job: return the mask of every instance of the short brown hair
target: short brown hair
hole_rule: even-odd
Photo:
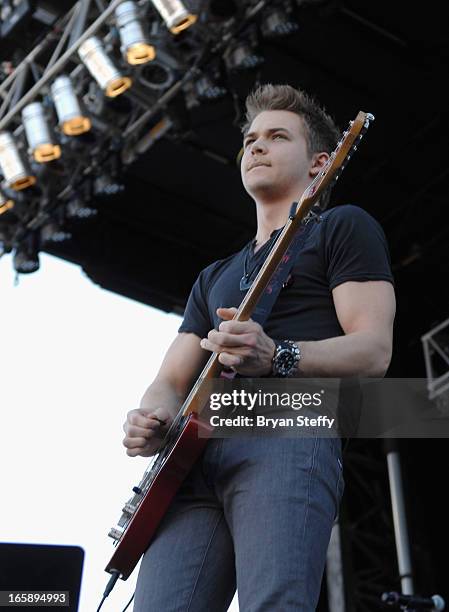
[[[242,132],[246,135],[251,124],[257,115],[264,111],[275,110],[282,110],[294,112],[303,119],[308,150],[309,155],[323,151],[331,153],[336,146],[340,136],[340,132],[333,120],[313,98],[300,89],[296,89],[289,85],[281,85],[265,84],[260,86],[248,95],[246,99],[246,111],[245,122],[242,127]]]
[[[244,135],[248,132],[250,126],[257,115],[264,111],[277,110],[284,110],[294,112],[302,118],[305,130],[305,134],[308,153],[311,157],[314,153],[325,152],[330,153],[335,149],[340,137],[340,131],[331,116],[316,102],[314,98],[303,91],[286,84],[280,85],[274,85],[269,83],[261,85],[246,97],[246,111],[245,122],[242,126],[242,131]],[[326,208],[329,202],[332,186],[329,186],[320,197],[319,205],[322,209]]]

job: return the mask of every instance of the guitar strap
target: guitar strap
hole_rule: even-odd
[[[291,272],[297,256],[316,222],[320,222],[323,218],[318,214],[310,211],[306,218],[300,225],[265,289],[258,301],[256,306],[250,318],[259,323],[262,327],[268,318],[281,290],[286,283]],[[290,211],[290,218],[294,217],[297,205],[294,201]]]
[[[286,283],[291,272],[297,256],[315,224],[322,221],[321,215],[310,210],[308,214],[301,223],[293,238],[258,301],[252,314],[251,319],[259,323],[262,327],[268,318],[281,290]],[[241,378],[241,375],[230,369],[224,368],[218,377],[228,379]],[[297,206],[295,201],[291,207],[289,218],[294,217]],[[273,249],[276,243],[272,246]]]

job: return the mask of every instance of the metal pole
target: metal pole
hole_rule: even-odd
[[[346,612],[344,585],[343,564],[341,546],[341,532],[339,523],[337,521],[333,526],[327,553],[326,566],[326,575],[328,599],[328,604],[329,612]]]
[[[408,534],[404,499],[403,494],[403,486],[399,454],[397,450],[390,447],[387,452],[387,461],[394,527],[397,555],[402,594],[406,595],[410,595],[414,594],[411,559]],[[395,441],[388,441],[393,443],[394,447]]]

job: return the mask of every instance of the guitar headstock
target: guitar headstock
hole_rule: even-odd
[[[344,132],[334,151],[331,154],[327,162],[305,191],[300,201],[298,209],[303,205],[311,205],[316,202],[325,189],[337,180],[355,151],[374,118],[372,114],[360,111],[355,119],[349,123],[348,129]]]

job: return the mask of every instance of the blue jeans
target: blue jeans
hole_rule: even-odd
[[[344,486],[341,457],[341,440],[334,438],[260,438],[210,439],[202,457],[196,464],[176,496],[141,564],[137,582],[134,612],[226,612],[237,587],[240,612],[312,612],[316,609],[332,525],[336,518]]]

